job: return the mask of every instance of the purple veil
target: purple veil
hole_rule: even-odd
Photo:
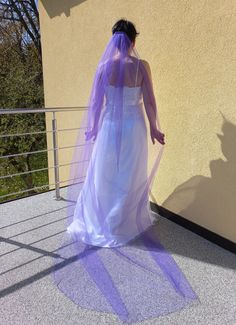
[[[197,299],[196,295],[176,262],[160,243],[154,230],[156,226],[150,208],[149,196],[160,162],[164,146],[158,142],[152,145],[144,117],[145,115],[151,126],[155,126],[161,131],[149,67],[145,61],[141,60],[136,49],[125,32],[115,32],[108,43],[96,69],[87,109],[82,116],[70,168],[69,183],[67,190],[67,216],[66,225],[67,231],[58,252],[59,257],[55,259],[54,280],[59,289],[75,303],[82,307],[97,311],[116,314],[122,322],[130,323],[163,315],[183,308]],[[151,162],[149,151],[150,147],[153,153]]]

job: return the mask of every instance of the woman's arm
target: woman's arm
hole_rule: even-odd
[[[152,79],[150,66],[148,62],[144,60],[141,60],[143,64],[143,71],[144,71],[142,83],[142,88],[143,98],[145,109],[149,122],[150,128],[157,128],[156,121],[157,114],[156,105],[154,105],[154,101],[155,99],[154,95]]]
[[[92,121],[92,127],[90,131],[85,132],[86,138],[86,140],[88,140],[92,137],[94,137],[93,141],[94,139],[95,141],[97,134],[98,130],[98,126],[102,109],[104,101],[104,88],[102,76],[102,71],[100,70],[95,78],[91,96],[89,111],[89,120]]]
[[[153,89],[153,85],[151,71],[150,67],[148,62],[144,60],[141,60],[142,71],[143,77],[141,86],[142,90],[143,98],[145,109],[149,122],[151,138],[154,145],[156,138],[161,144],[165,144],[164,139],[164,134],[158,130],[157,119],[157,107],[154,93]]]
[[[103,104],[104,100],[104,85],[101,83],[103,82],[102,75],[102,71],[101,71],[98,77],[97,82],[95,86],[95,92],[94,99],[95,99],[93,104],[96,107],[94,117],[94,124],[93,129],[96,130],[97,130]]]

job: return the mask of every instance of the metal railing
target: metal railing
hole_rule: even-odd
[[[62,112],[79,111],[83,112],[88,108],[85,106],[80,107],[69,107],[47,108],[34,108],[30,109],[26,108],[8,109],[0,109],[0,119],[2,115],[33,113],[52,113],[52,130],[48,130],[42,131],[19,133],[9,134],[1,134],[0,139],[10,137],[15,137],[28,135],[52,133],[52,140],[53,147],[41,150],[26,152],[14,153],[7,155],[0,156],[0,159],[5,159],[7,158],[38,153],[53,151],[53,166],[17,173],[0,176],[0,179],[3,179],[27,174],[51,169],[54,169],[54,183],[38,186],[28,189],[0,196],[0,199],[6,197],[19,194],[46,187],[55,185],[55,196],[56,200],[60,200],[60,184],[70,181],[70,179],[68,179],[60,182],[59,167],[71,165],[73,163],[59,164],[59,156],[58,154],[59,150],[81,146],[84,145],[75,145],[60,147],[58,147],[58,132],[77,130],[82,129],[81,127],[75,128],[70,128],[58,129],[57,127],[56,112]],[[80,163],[78,162],[72,162],[75,163]]]

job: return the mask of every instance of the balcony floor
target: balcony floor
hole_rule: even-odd
[[[6,203],[0,205],[0,224],[1,248],[0,252],[1,262],[1,303],[0,324],[44,324],[92,324],[122,324],[117,317],[103,313],[89,311],[81,308],[68,299],[52,282],[52,268],[56,250],[65,231],[65,208],[66,204],[65,200],[56,201],[54,191],[44,193]],[[165,248],[170,252],[177,263],[182,270],[201,301],[199,305],[164,316],[143,322],[142,324],[178,325],[191,324],[217,325],[236,324],[236,259],[234,254],[210,242],[163,217],[159,217],[157,224],[159,228],[160,239]],[[65,195],[65,189],[61,189],[61,196]]]

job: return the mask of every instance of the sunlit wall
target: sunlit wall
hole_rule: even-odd
[[[46,107],[86,106],[95,69],[106,44],[111,35],[111,28],[115,21],[123,17],[134,22],[140,34],[137,39],[136,47],[141,57],[149,62],[152,71],[153,81],[162,130],[165,134],[166,142],[161,162],[153,187],[150,200],[232,241],[236,241],[236,84],[236,1],[218,0],[213,1],[199,0],[180,1],[176,0],[93,0],[40,0],[39,5],[42,41],[45,102]],[[57,114],[59,128],[77,127],[80,119],[79,114],[65,112]],[[73,142],[76,132],[64,132],[59,135],[59,146],[66,146]],[[69,162],[72,152],[68,149],[60,152],[59,158],[61,164]],[[60,180],[66,180],[68,176],[68,168],[60,168]],[[49,170],[50,183],[54,182],[53,170]],[[47,116],[47,128],[51,130],[51,117]],[[149,159],[156,155],[153,146]],[[52,146],[51,138],[48,134],[48,147]],[[49,167],[53,164],[51,152],[49,158]]]

